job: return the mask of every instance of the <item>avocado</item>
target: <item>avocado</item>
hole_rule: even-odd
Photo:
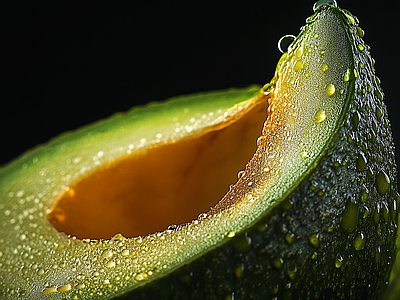
[[[314,7],[315,11],[278,63],[274,79],[262,88],[235,89],[179,97],[165,102],[141,107],[60,136],[44,146],[40,146],[0,169],[0,212],[2,220],[0,243],[0,295],[6,299],[297,299],[378,299],[384,294],[396,253],[397,221],[397,174],[392,136],[382,90],[356,17],[338,7],[334,1],[319,1]]]

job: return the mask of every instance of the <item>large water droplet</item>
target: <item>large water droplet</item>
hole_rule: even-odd
[[[289,46],[296,37],[297,36],[291,35],[284,35],[278,42],[278,47],[279,51],[283,53],[287,52],[287,50]]]
[[[318,110],[314,116],[315,121],[316,123],[320,123],[326,120],[326,112],[323,110]]]
[[[325,94],[329,97],[333,96],[335,92],[335,87],[334,85],[330,83],[330,84],[327,85],[325,89]]]
[[[360,232],[355,238],[353,244],[356,250],[358,251],[364,248],[366,240],[365,234],[362,232]]]
[[[382,171],[380,172],[379,172],[376,178],[376,187],[379,194],[384,195],[389,191],[390,185],[390,180],[387,174],[383,171]]]
[[[136,275],[135,274],[134,280],[138,281],[142,281],[147,279],[148,275],[145,273],[140,273]]]
[[[302,46],[301,46],[295,51],[295,55],[297,58],[301,58],[302,54],[303,56],[304,51],[304,47]]]
[[[113,256],[113,252],[110,250],[104,250],[101,256],[103,258],[111,258]]]
[[[72,289],[72,288],[71,284],[65,284],[65,285],[58,287],[57,291],[60,292],[66,292]]]
[[[364,37],[364,33],[363,29],[357,26],[356,28],[357,30],[357,35],[361,37],[362,39]]]
[[[352,122],[354,131],[355,129],[356,131],[361,117],[360,116],[359,112],[356,111],[353,115]]]
[[[292,245],[293,243],[296,239],[295,235],[293,233],[289,232],[290,233],[287,233],[285,238],[289,245]]]
[[[364,153],[362,152],[360,152],[360,154],[357,160],[357,169],[360,171],[364,171],[367,165],[367,159]]]
[[[251,245],[252,241],[251,242],[251,237],[246,233],[247,234],[236,236],[235,240],[234,238],[234,243],[233,245],[237,251],[241,252],[245,252],[251,249]]]
[[[319,238],[319,234],[318,233],[314,233],[309,236],[309,241],[315,248],[319,248],[320,244]]]
[[[280,257],[278,257],[276,258],[272,261],[272,263],[277,269],[280,269],[282,266],[284,262],[284,260]]]
[[[298,60],[294,66],[293,68],[296,72],[301,70],[302,68],[303,70],[304,65],[302,60]]]
[[[358,222],[358,213],[359,213],[357,205],[351,202],[351,200],[347,200],[346,206],[341,223],[341,228],[345,233],[349,233],[353,231],[355,229]]]
[[[316,2],[313,7],[314,12],[315,12],[321,8],[322,7],[329,4],[334,6],[337,7],[337,2],[334,0],[320,0]]]

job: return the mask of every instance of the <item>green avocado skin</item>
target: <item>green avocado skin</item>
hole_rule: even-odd
[[[271,211],[258,222],[225,243],[166,276],[145,285],[117,299],[332,299],[381,299],[388,284],[390,272],[395,259],[398,215],[397,170],[391,130],[379,80],[375,77],[373,63],[356,23],[346,16],[348,12],[328,5],[316,13],[312,22],[317,22],[320,15],[340,19],[347,34],[354,58],[354,66],[350,78],[353,90],[349,94],[347,106],[342,122],[316,167],[298,184],[296,188]]]

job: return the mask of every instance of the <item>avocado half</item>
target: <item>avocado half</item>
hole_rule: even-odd
[[[355,16],[337,7],[334,1],[320,1],[314,6],[315,12],[279,61],[274,78],[262,88],[234,89],[180,97],[138,108],[60,136],[44,146],[40,146],[0,169],[0,294],[3,299],[313,299],[379,299],[386,288],[396,253],[397,219],[397,174],[391,130],[379,80],[374,74],[374,64]]]

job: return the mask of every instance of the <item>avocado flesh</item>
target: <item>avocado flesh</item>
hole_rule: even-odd
[[[328,6],[321,9],[292,45],[292,49],[280,62],[271,92],[269,115],[257,151],[238,181],[213,209],[188,225],[140,238],[127,239],[120,235],[104,242],[68,239],[45,222],[46,213],[63,189],[51,186],[51,172],[41,181],[47,188],[32,197],[26,188],[38,182],[36,171],[50,172],[39,168],[35,171],[31,165],[42,163],[42,157],[35,159],[35,151],[1,170],[2,210],[7,217],[2,226],[2,254],[0,258],[2,278],[7,278],[0,291],[10,298],[17,293],[36,299],[43,290],[47,297],[73,299],[123,297],[137,299],[145,298],[214,299],[259,299],[281,297],[297,299],[331,295],[339,299],[374,298],[381,292],[390,269],[387,263],[392,261],[397,220],[394,151],[385,106],[378,96],[382,93],[376,82],[366,51],[354,57],[360,39],[346,30],[350,27],[355,33],[356,27],[348,23],[349,18],[336,8]],[[323,50],[329,71],[333,65],[339,77],[315,68]],[[94,149],[93,161],[99,161],[107,151]],[[281,103],[297,91],[301,100]],[[303,68],[296,62],[303,42]],[[20,170],[33,171],[21,183]],[[36,224],[28,221],[32,214],[42,219]],[[307,67],[314,91],[305,80]],[[79,174],[67,180],[73,184],[83,175]],[[67,148],[60,138],[57,151]],[[337,29],[336,33],[326,32],[327,25]],[[32,229],[36,226],[42,226],[31,239]],[[304,52],[310,44],[319,51]],[[369,83],[370,91],[363,93],[364,82]],[[23,211],[17,209],[17,203],[29,206]],[[336,93],[330,94],[329,83],[334,84]],[[46,207],[41,201],[51,194]],[[92,136],[86,136],[87,142],[94,144]],[[358,62],[364,62],[364,71],[360,70]],[[325,44],[333,40],[338,44]],[[316,94],[318,101],[310,96]],[[28,278],[35,272],[38,276]]]
[[[153,145],[141,151],[137,151],[106,163],[71,186],[58,198],[47,217],[57,230],[81,238],[108,239],[118,233],[131,237],[148,234],[164,230],[168,225],[185,223],[197,218],[200,213],[208,211],[225,193],[229,185],[237,180],[237,172],[242,169],[249,160],[256,149],[256,140],[261,132],[262,125],[266,117],[267,95],[257,95],[255,99],[231,108],[231,112],[227,111],[222,120],[196,133],[176,141]],[[211,111],[202,114],[200,120],[215,114]],[[230,92],[237,98],[240,91]],[[245,97],[251,93],[242,92]],[[193,117],[189,124],[196,122]],[[259,88],[253,90],[258,94]],[[197,184],[201,181],[202,185]]]

